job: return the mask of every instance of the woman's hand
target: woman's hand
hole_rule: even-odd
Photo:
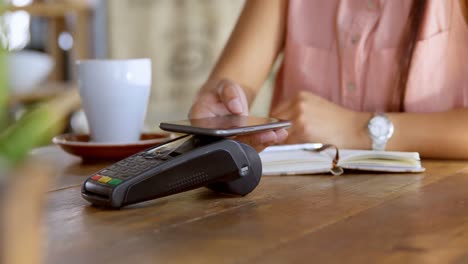
[[[282,102],[272,109],[271,115],[277,118],[292,121],[292,126],[289,131],[289,135],[287,143],[308,143],[312,142],[333,144],[341,148],[352,148],[367,149],[371,147],[371,142],[367,133],[366,124],[371,117],[371,113],[362,113],[349,110],[339,106],[309,92],[300,92],[294,97],[286,101]]]
[[[201,90],[189,113],[189,118],[193,119],[228,115],[232,114],[243,115],[248,115],[248,104],[246,96],[242,88],[233,82],[228,80],[222,80],[215,84],[215,88],[211,87],[205,88]]]
[[[192,106],[189,114],[189,118],[202,118],[229,115],[233,114],[240,115],[248,115],[248,103],[246,95],[244,91],[240,86],[233,82],[228,80],[222,80],[214,84],[216,87],[204,87],[199,94],[196,100]],[[278,129],[280,130],[262,132],[248,135],[239,136],[234,139],[241,141],[250,145],[258,151],[262,151],[265,147],[283,142],[287,138],[288,132],[284,129]],[[211,85],[209,81],[207,85]]]

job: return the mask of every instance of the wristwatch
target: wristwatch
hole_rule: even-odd
[[[375,150],[381,151],[385,150],[388,140],[392,137],[394,130],[393,124],[389,118],[384,114],[382,113],[377,113],[369,120],[368,125],[368,132],[371,138],[372,142],[372,149]]]

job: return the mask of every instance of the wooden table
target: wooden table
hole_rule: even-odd
[[[219,196],[206,189],[200,189],[128,207],[117,211],[96,209],[80,197],[80,184],[86,177],[108,164],[81,164],[80,159],[67,155],[54,146],[36,150],[35,154],[55,162],[60,175],[55,187],[50,190],[46,221],[48,235],[46,263],[468,263],[468,162],[458,161],[427,161],[423,163],[427,170],[425,174],[349,174],[337,177],[325,176],[298,176],[264,177],[256,191],[243,198]]]

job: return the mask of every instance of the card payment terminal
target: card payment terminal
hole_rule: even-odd
[[[107,207],[116,208],[149,200],[205,186],[217,192],[241,195],[245,195],[251,192],[259,183],[262,172],[261,161],[257,152],[250,146],[230,139],[213,137],[186,135],[165,143],[158,145],[129,157],[103,169],[86,179],[82,186],[82,197],[94,205]]]

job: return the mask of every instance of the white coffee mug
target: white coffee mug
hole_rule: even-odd
[[[150,59],[131,59],[127,60],[82,60],[77,62],[78,74],[78,84],[83,108],[86,115],[90,131],[91,140],[94,142],[107,143],[128,143],[135,142],[139,140],[147,109],[151,86],[151,63]]]

